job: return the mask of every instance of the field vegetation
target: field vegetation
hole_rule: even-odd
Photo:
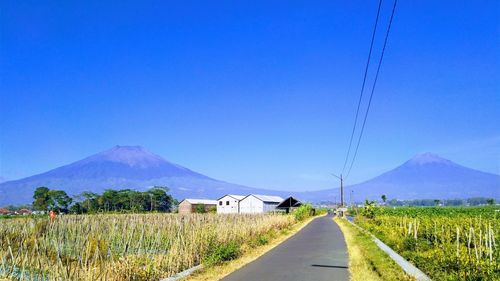
[[[4,220],[0,225],[0,280],[5,277],[9,280],[158,280],[169,276],[198,264],[215,265],[238,257],[242,246],[253,247],[266,243],[270,236],[285,232],[297,221],[292,215],[273,214],[259,215],[226,215],[204,214],[181,215],[171,214],[98,214],[94,215],[68,215],[60,216],[52,223],[47,218],[35,217]]]
[[[406,274],[401,267],[394,262],[389,256],[378,247],[369,235],[361,231],[346,220],[337,217],[333,220],[340,226],[345,238],[349,255],[349,263],[350,281],[396,281],[415,280]]]
[[[500,232],[500,214],[495,206],[475,207],[404,207],[398,208],[376,207],[368,202],[365,208],[361,210],[355,218],[355,222],[372,233],[435,280],[500,280],[500,250],[498,245]]]

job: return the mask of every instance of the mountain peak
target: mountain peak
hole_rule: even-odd
[[[141,146],[126,146],[116,145],[110,149],[99,153],[87,158],[83,160],[84,163],[95,162],[114,162],[123,164],[127,165],[131,167],[138,167],[142,168],[154,166],[158,166],[166,162],[163,158],[148,151]]]
[[[416,155],[411,159],[407,162],[409,164],[418,165],[435,164],[440,164],[451,165],[455,164],[451,161],[447,159],[443,158],[436,154],[429,152],[424,152],[426,153],[421,153]]]

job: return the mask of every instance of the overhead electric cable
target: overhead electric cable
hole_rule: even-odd
[[[369,51],[364,73],[362,85],[356,111],[355,118],[351,135],[349,143],[349,145],[344,164],[342,169],[342,173],[340,174],[344,173],[349,157],[352,145],[352,143],[357,123],[359,112],[360,107],[363,95],[366,82],[367,75],[370,63],[374,42],[375,37],[378,24],[379,17],[381,8],[382,0],[380,0],[379,3],[375,22],[372,35]]]
[[[381,66],[383,59],[387,43],[395,12],[397,0],[395,0],[394,3],[386,34],[382,50],[377,69],[376,73],[372,87],[370,96],[367,108],[362,125],[359,137],[357,143],[355,151],[349,168],[346,178],[348,177],[351,171],[355,161],[358,151],[360,143],[364,130],[366,122],[370,108],[374,92],[380,71]]]

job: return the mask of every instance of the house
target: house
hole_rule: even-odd
[[[283,198],[277,196],[259,195],[251,194],[243,198],[240,202],[240,213],[262,213],[269,212],[275,210],[276,206],[283,201]]]
[[[217,213],[224,214],[234,213],[236,214],[240,212],[240,207],[239,202],[246,196],[238,195],[234,195],[228,194],[218,199],[217,209]]]
[[[276,206],[276,209],[280,210],[284,210],[287,214],[291,212],[294,209],[299,207],[303,204],[300,201],[290,196],[281,202]]]
[[[0,208],[0,215],[7,215],[11,214],[11,211],[5,208]]]
[[[208,212],[211,208],[215,208],[217,204],[217,201],[213,200],[201,199],[184,199],[179,203],[179,207],[178,208],[179,214],[187,214],[199,212]]]
[[[17,213],[21,215],[31,215],[32,213],[32,211],[28,209],[22,208],[24,209],[20,209]]]

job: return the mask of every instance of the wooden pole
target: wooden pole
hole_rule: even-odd
[[[340,177],[341,187],[341,207],[344,208],[344,196],[343,181],[343,177],[341,173]]]

